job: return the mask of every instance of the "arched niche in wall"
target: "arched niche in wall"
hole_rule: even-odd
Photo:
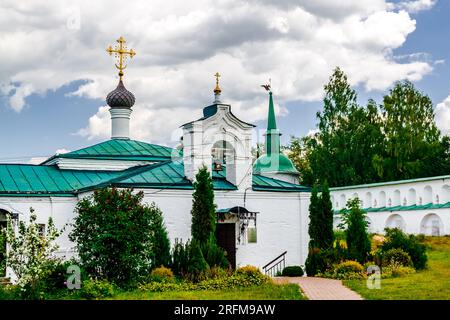
[[[387,219],[385,224],[386,228],[397,228],[403,231],[405,231],[406,227],[406,224],[403,218],[398,214],[391,214]]]
[[[423,191],[422,202],[424,204],[428,204],[433,202],[433,192],[432,187],[428,185],[429,186],[425,186]]]
[[[410,188],[408,191],[407,201],[407,205],[413,205],[417,204],[416,190],[414,188]]]
[[[441,196],[439,198],[440,202],[443,204],[450,202],[450,186],[448,185],[443,185],[442,188],[441,192]]]
[[[369,208],[373,206],[372,199],[372,193],[370,192],[366,192],[365,199],[365,207]]]
[[[378,200],[379,198],[378,205],[380,207],[386,207],[386,193],[383,191],[382,190],[379,194]]]
[[[341,194],[340,197],[340,206],[341,208],[345,208],[346,206],[346,198],[345,194]]]
[[[400,190],[396,189],[393,194],[393,200],[392,204],[393,206],[397,206],[401,205],[401,195]]]
[[[438,215],[434,213],[429,213],[431,214],[428,214],[422,219],[420,229],[422,234],[429,236],[439,236],[443,234],[444,232],[444,226],[442,220]]]

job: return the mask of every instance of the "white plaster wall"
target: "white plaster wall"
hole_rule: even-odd
[[[361,207],[382,207],[382,198],[381,193],[386,194],[386,206],[395,206],[398,193],[400,193],[400,205],[408,205],[412,204],[423,205],[430,203],[430,199],[432,204],[442,204],[450,201],[450,177],[433,177],[425,179],[419,179],[415,181],[406,181],[388,182],[384,184],[377,184],[357,186],[352,186],[341,188],[331,188],[331,197],[334,199],[332,207],[336,210],[342,209],[345,205],[344,199],[348,200],[357,196],[363,202]],[[372,222],[372,231],[382,233],[386,225],[387,219],[393,214],[397,214],[401,216],[405,223],[405,232],[410,233],[417,234],[421,233],[421,227],[423,218],[431,213],[436,214],[440,219],[443,225],[442,234],[450,234],[450,208],[442,208],[440,209],[431,209],[404,211],[369,212],[368,216]],[[411,198],[415,193],[415,198]],[[372,200],[369,206],[369,200]]]
[[[236,263],[238,267],[249,264],[257,266],[261,268],[283,252],[287,250],[286,265],[303,265],[307,256],[307,251],[309,238],[307,230],[309,223],[308,219],[309,193],[257,192],[248,189],[243,191],[215,191],[215,201],[218,208],[228,208],[236,206],[244,206],[244,194],[246,199],[245,206],[248,210],[259,212],[257,219],[257,243],[238,244],[236,239]],[[162,211],[172,245],[176,238],[187,240],[191,237],[191,222],[192,190],[148,190],[144,190],[144,201],[148,203],[155,202]],[[78,198],[74,197],[44,197],[40,198],[2,197],[0,201],[0,207],[10,212],[18,212],[20,221],[28,221],[30,207],[34,208],[37,215],[37,222],[47,224],[48,218],[53,217],[56,227],[61,228],[67,224],[72,222],[75,215],[74,211]],[[59,255],[70,258],[73,254],[74,244],[69,241],[68,236],[72,228],[68,224],[65,231],[57,240],[60,247]],[[87,196],[92,193],[83,193],[80,198]]]

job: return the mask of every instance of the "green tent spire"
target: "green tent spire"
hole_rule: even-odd
[[[266,134],[266,155],[276,154],[280,153],[280,138],[281,134],[277,128],[276,124],[276,120],[273,102],[272,92],[269,90],[269,101],[268,122]]]
[[[298,172],[290,159],[281,152],[280,145],[280,139],[281,133],[277,128],[272,93],[273,92],[269,91],[269,106],[267,130],[265,136],[265,142],[266,153],[258,158],[255,162],[253,166],[254,173],[259,174],[271,173],[272,174],[277,173],[288,174],[298,176]],[[270,86],[262,86],[268,90],[269,90]]]
[[[273,102],[272,93],[270,90],[269,95],[269,108],[268,119],[268,123],[267,130],[277,129],[276,122],[274,107]]]

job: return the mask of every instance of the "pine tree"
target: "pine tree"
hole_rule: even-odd
[[[192,238],[198,241],[200,246],[207,243],[211,237],[215,237],[216,215],[216,207],[214,203],[214,196],[212,179],[206,167],[204,165],[196,175],[196,180],[194,183],[193,203],[191,212],[192,216],[192,224],[191,228]]]
[[[329,187],[327,182],[325,182],[322,188],[322,192],[320,198],[321,208],[321,218],[320,220],[321,232],[319,236],[319,247],[323,249],[328,249],[332,247],[334,234],[333,229],[333,214],[332,203],[331,203]]]
[[[171,264],[170,241],[169,240],[167,231],[164,222],[162,211],[153,203],[151,206],[151,210],[154,210],[154,217],[152,222],[153,236],[153,253],[154,257],[152,260],[152,268],[163,266],[169,267]]]
[[[309,244],[309,248],[319,248],[320,244],[320,210],[320,200],[318,194],[317,186],[315,185],[312,190],[310,199],[309,212],[309,226],[308,231],[310,238]]]
[[[368,223],[365,218],[366,213],[360,208],[360,200],[356,198],[354,199],[350,199],[347,203],[347,210],[342,210],[342,216],[344,223],[347,227],[346,232],[345,230],[348,249],[348,255],[350,259],[358,261],[362,264],[366,262],[369,253],[371,249],[371,246],[367,230]]]

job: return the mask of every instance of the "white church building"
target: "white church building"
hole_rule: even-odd
[[[69,257],[76,252],[68,237],[75,214],[74,209],[80,199],[103,187],[131,188],[145,193],[144,202],[154,202],[162,211],[171,242],[177,239],[188,240],[190,236],[193,182],[200,167],[206,165],[212,174],[218,216],[217,237],[219,243],[227,252],[230,263],[234,267],[250,264],[266,270],[278,265],[304,265],[308,252],[308,237],[310,187],[298,184],[298,173],[292,163],[280,150],[280,132],[277,128],[272,95],[269,91],[268,122],[264,154],[254,161],[252,155],[252,132],[256,126],[238,119],[232,112],[232,106],[221,101],[221,90],[217,79],[212,105],[204,106],[202,118],[182,125],[182,147],[177,149],[129,139],[129,122],[136,97],[124,87],[121,69],[118,87],[108,94],[106,101],[110,108],[112,127],[111,139],[67,153],[54,155],[39,165],[19,164],[0,164],[0,226],[5,226],[7,214],[17,221],[28,221],[30,206],[34,209],[43,230],[50,216],[58,228],[70,224],[59,238],[60,254]],[[358,196],[367,210],[371,231],[382,232],[384,227],[402,227],[406,232],[432,234],[450,234],[450,176],[331,189],[335,210],[341,209],[349,198]]]
[[[280,133],[276,126],[275,115],[271,91],[269,95],[269,124],[266,136],[266,153],[253,164],[252,147],[252,134],[255,126],[239,119],[233,114],[231,106],[220,101],[221,90],[217,81],[212,104],[205,107],[201,118],[182,125],[182,147],[178,149],[129,139],[129,123],[135,99],[134,95],[125,88],[121,76],[117,88],[109,93],[106,100],[110,108],[112,126],[111,139],[103,142],[64,154],[56,154],[38,165],[22,164],[0,164],[0,225],[5,226],[7,215],[11,215],[14,221],[28,221],[30,206],[34,209],[43,230],[50,216],[58,228],[67,225],[65,232],[59,237],[60,254],[70,258],[75,252],[75,246],[68,237],[75,214],[74,209],[80,199],[103,187],[131,188],[145,193],[144,202],[149,203],[154,202],[162,210],[166,227],[172,244],[179,238],[186,242],[191,236],[191,215],[193,182],[200,167],[206,165],[212,174],[218,216],[217,235],[218,242],[227,252],[227,256],[233,268],[249,264],[268,269],[272,265],[303,265],[308,254],[308,212],[310,188],[298,184],[298,173],[289,159],[280,152]]]

